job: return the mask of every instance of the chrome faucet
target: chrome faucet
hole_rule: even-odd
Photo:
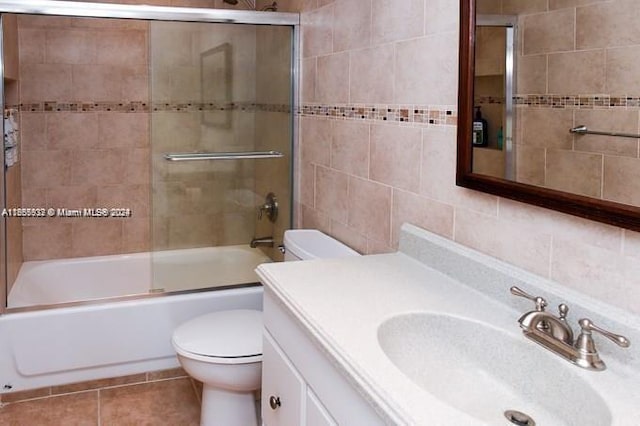
[[[544,298],[531,295],[514,286],[509,289],[513,295],[529,299],[535,303],[535,310],[526,313],[518,320],[525,336],[530,339],[567,360],[583,368],[600,371],[606,368],[597,351],[592,336],[593,331],[598,332],[622,347],[629,347],[630,343],[628,339],[623,336],[614,334],[594,325],[590,319],[582,319],[578,322],[581,328],[581,333],[574,342],[573,331],[566,319],[569,309],[567,305],[561,303],[558,308],[559,313],[558,317],[544,310],[548,304]]]
[[[250,243],[250,248],[255,248],[259,246],[274,247],[274,242],[273,237],[264,237],[262,238],[253,238]]]

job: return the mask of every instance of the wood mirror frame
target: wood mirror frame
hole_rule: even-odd
[[[456,184],[463,187],[570,214],[640,232],[640,207],[633,206],[589,197],[493,177],[472,172],[472,146],[470,140],[472,133],[475,62],[475,20],[476,0],[460,0],[459,76],[458,113],[457,158]]]

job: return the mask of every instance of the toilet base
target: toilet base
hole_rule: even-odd
[[[253,392],[236,392],[212,387],[205,384],[203,389],[200,426],[258,426],[258,421],[256,413],[256,404],[255,397]]]

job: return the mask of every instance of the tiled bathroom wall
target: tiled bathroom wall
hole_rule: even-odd
[[[314,115],[302,113],[301,122],[300,190],[298,200],[302,226],[318,228],[344,241],[363,253],[377,253],[396,249],[400,224],[409,222],[625,309],[640,313],[640,234],[614,227],[473,191],[455,186],[456,127],[445,118],[457,102],[458,2],[447,0],[311,0],[304,3],[303,24],[303,103],[309,111],[321,111]],[[424,108],[444,114],[445,119],[404,120],[393,112],[405,110],[415,112]],[[547,5],[547,0],[526,2],[504,1],[507,7]],[[615,1],[590,6],[606,9],[602,16],[612,13]],[[617,6],[628,14],[638,6],[626,0]],[[573,7],[577,2],[550,2],[554,10],[562,4]],[[633,33],[635,25],[628,25],[623,32]],[[555,127],[547,123],[541,133]],[[567,112],[548,109],[561,116]]]
[[[25,261],[145,251],[149,248],[149,220],[150,200],[148,115],[140,106],[148,101],[148,23],[132,21],[30,16],[22,15],[18,20],[20,71],[20,90],[22,141],[22,206],[75,209],[105,207],[130,208],[133,213],[131,218],[66,218],[60,217],[23,219],[23,251]]]

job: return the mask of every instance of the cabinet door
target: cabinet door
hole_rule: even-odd
[[[310,388],[307,388],[306,405],[306,412],[304,426],[337,426],[337,424]]]
[[[269,334],[265,330],[263,337],[262,397],[261,406],[263,424],[266,426],[301,426],[302,422],[302,406],[305,389],[305,384],[294,367],[286,357]]]

